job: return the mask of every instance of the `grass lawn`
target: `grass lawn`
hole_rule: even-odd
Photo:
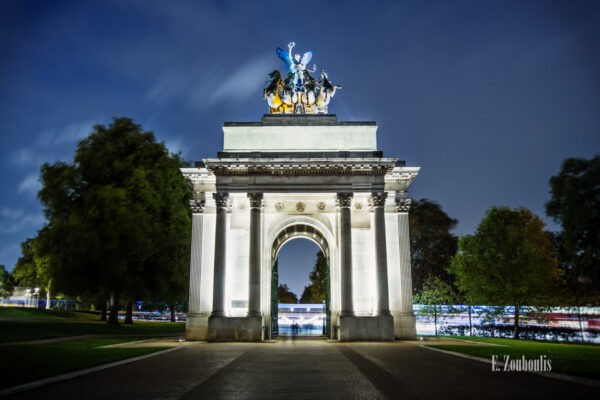
[[[592,379],[600,380],[600,346],[588,344],[557,343],[495,338],[463,337],[456,336],[455,338],[487,343],[499,344],[503,346],[487,346],[465,345],[446,345],[431,345],[429,346],[490,359],[495,354],[501,363],[505,355],[509,355],[511,359],[520,359],[523,355],[528,359],[536,359],[545,354],[552,364],[552,372],[574,375]]]
[[[5,318],[57,318],[80,319],[96,320],[99,318],[96,314],[67,311],[49,310],[32,308],[14,307],[4,307],[0,307],[0,319]]]
[[[142,355],[166,349],[165,347],[115,348],[99,348],[103,346],[135,340],[137,338],[98,338],[72,341],[59,343],[4,346],[0,347],[0,353],[2,361],[0,365],[0,389],[6,388],[33,381],[87,368],[119,360]]]
[[[136,335],[183,334],[185,330],[185,323],[135,321],[133,325],[109,326],[104,322],[98,321],[99,316],[87,313],[7,307],[0,307],[0,343],[23,341],[71,336],[97,334]],[[4,352],[1,347],[0,352]]]

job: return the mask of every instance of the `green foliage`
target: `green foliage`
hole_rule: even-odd
[[[37,238],[29,238],[21,243],[22,256],[18,260],[13,270],[12,275],[17,286],[26,287],[37,287],[48,291],[51,283],[49,267],[49,256],[41,253],[40,242]]]
[[[320,304],[326,299],[327,271],[328,266],[326,257],[321,250],[317,254],[317,259],[314,267],[309,276],[311,283],[310,285],[305,287],[300,300],[300,303],[305,304]]]
[[[421,199],[411,203],[411,210],[409,215],[410,221],[411,256],[413,294],[420,293],[426,280],[432,277],[438,277],[449,284],[453,283],[446,269],[450,264],[451,257],[456,253],[456,237],[449,232],[456,227],[457,220],[449,217],[436,202],[426,199]]]
[[[280,284],[278,287],[278,292],[277,290],[278,298],[278,302],[281,303],[285,303],[294,304],[298,303],[298,299],[296,294],[293,293],[287,285],[288,284]]]
[[[153,132],[143,132],[141,127],[128,118],[115,118],[109,126],[95,125],[93,133],[78,143],[73,163],[43,164],[41,171],[42,189],[39,194],[49,224],[39,234],[41,253],[48,256],[48,264],[56,289],[71,295],[84,295],[90,298],[107,300],[114,293],[116,301],[138,299],[162,300],[172,302],[184,297],[187,292],[191,222],[188,206],[192,192],[178,169],[187,164],[177,155],[169,154],[163,143],[157,143]]]
[[[479,225],[475,234],[461,237],[458,242],[458,253],[453,257],[449,272],[456,276],[456,285],[470,303],[509,305],[515,306],[515,337],[518,337],[518,321],[520,313],[520,307],[524,305],[541,306],[554,302],[560,280],[560,274],[555,253],[550,240],[550,235],[543,230],[544,222],[525,208],[512,210],[507,207],[491,207]]]
[[[38,269],[34,262],[33,243],[34,239],[30,238],[21,243],[21,256],[18,260],[12,272],[13,277],[17,286],[30,287],[39,287]]]
[[[562,226],[562,230],[556,238],[556,247],[558,248],[561,267],[565,270],[572,296],[571,301],[578,305],[589,303],[600,304],[600,154],[590,160],[570,158],[564,161],[560,173],[550,179],[551,199],[546,205],[546,213]]]
[[[456,299],[456,295],[451,286],[437,276],[431,277],[430,275],[426,280],[421,291],[414,299],[416,303],[424,305],[419,312],[419,313],[433,317],[435,333],[437,336],[437,323],[438,315],[441,313],[443,305],[452,305]]]
[[[12,293],[14,289],[15,283],[13,278],[10,273],[7,272],[4,265],[0,265],[0,298],[9,297]]]
[[[430,277],[424,282],[423,289],[417,297],[419,304],[439,306],[453,303],[455,299],[455,294],[450,285],[449,285],[438,277]]]

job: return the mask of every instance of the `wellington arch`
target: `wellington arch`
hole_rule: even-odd
[[[261,341],[271,338],[272,270],[279,249],[286,241],[299,237],[314,241],[326,255],[330,270],[330,337],[342,341],[412,339],[416,337],[412,300],[409,232],[409,208],[408,187],[418,173],[420,167],[409,167],[394,157],[385,157],[377,147],[377,126],[375,122],[339,122],[335,114],[276,114],[263,116],[260,122],[228,122],[223,125],[223,150],[215,157],[196,162],[194,168],[183,168],[182,172],[193,188],[190,281],[190,298],[186,334],[187,340],[209,340]]]

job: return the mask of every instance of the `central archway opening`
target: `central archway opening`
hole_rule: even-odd
[[[319,232],[308,226],[293,226],[280,233],[274,243],[272,257],[273,262],[272,271],[271,327],[272,337],[304,336],[321,337],[330,335],[330,314],[329,310],[330,298],[329,257],[327,243]]]

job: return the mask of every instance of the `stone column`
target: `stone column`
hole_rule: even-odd
[[[250,226],[249,249],[249,286],[248,317],[261,317],[260,300],[261,252],[261,210],[263,202],[263,193],[248,193],[248,197],[250,201]]]
[[[411,200],[402,195],[395,198],[398,211],[398,221],[400,268],[401,302],[401,312],[413,314],[412,303],[412,284],[411,267],[410,246],[409,223],[409,212]]]
[[[385,204],[387,193],[383,192],[373,192],[370,199],[371,205],[374,211],[374,230],[375,242],[376,264],[377,277],[378,303],[376,314],[380,316],[387,316],[391,315],[389,309],[388,275],[387,268],[387,253],[386,242],[385,219]]]
[[[226,238],[227,228],[226,224],[227,218],[227,210],[229,203],[229,193],[213,193],[216,205],[216,226],[215,243],[214,266],[213,304],[213,308],[211,317],[220,317],[225,316],[224,304],[225,298],[225,283],[226,261]]]
[[[206,340],[207,336],[208,315],[202,312],[202,273],[203,235],[205,220],[204,212],[205,200],[190,200],[189,206],[192,212],[192,224],[191,247],[189,293],[189,309],[186,320],[186,340]]]
[[[190,271],[189,294],[189,315],[199,314],[201,310],[201,302],[200,298],[201,284],[202,243],[203,220],[203,216],[202,212],[205,204],[205,200],[190,200],[190,208],[192,211],[192,225],[191,248]]]
[[[400,273],[400,309],[394,313],[394,333],[396,338],[401,339],[416,340],[416,322],[414,313],[412,307],[412,287],[411,266],[410,247],[409,224],[409,212],[411,200],[406,197],[406,190],[401,190],[396,193],[396,200],[398,224],[398,234]]]
[[[352,261],[352,247],[351,224],[351,205],[353,193],[337,193],[337,201],[340,212],[340,252],[341,274],[341,308],[340,317],[354,316],[353,303]]]

